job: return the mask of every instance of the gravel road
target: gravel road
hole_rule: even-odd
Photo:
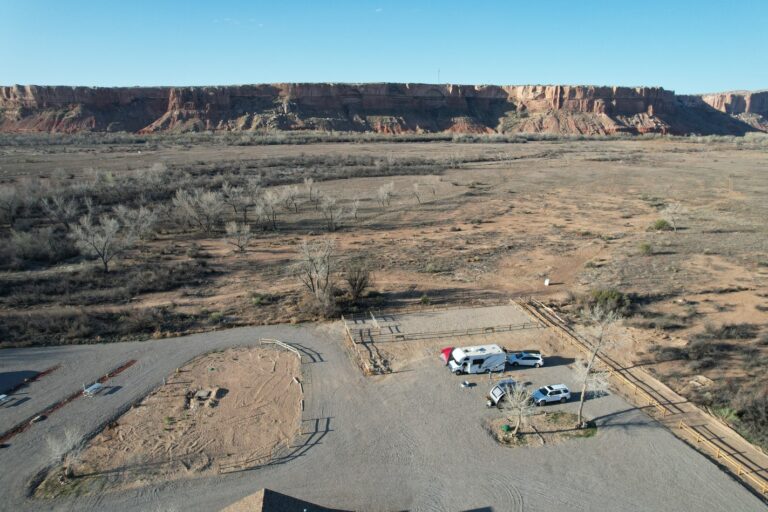
[[[349,359],[342,343],[340,323],[333,324],[242,328],[163,340],[102,345],[7,350],[0,352],[0,372],[36,370],[60,363],[62,368],[23,390],[31,399],[14,408],[0,410],[1,429],[67,395],[130,358],[138,362],[111,381],[117,391],[91,399],[79,398],[11,440],[8,447],[0,450],[2,510],[186,510],[217,510],[265,487],[323,505],[354,510],[412,510],[423,511],[488,510],[565,511],[598,510],[745,511],[767,510],[764,504],[711,463],[614,394],[586,402],[588,414],[599,417],[602,427],[596,437],[550,446],[511,449],[498,446],[483,429],[483,420],[501,414],[484,406],[488,377],[472,377],[479,385],[467,389],[435,359],[420,359],[400,373],[366,379]],[[67,427],[86,434],[159,384],[173,370],[200,353],[229,346],[254,344],[259,337],[279,338],[307,351],[303,366],[306,404],[302,434],[296,441],[294,450],[268,467],[209,478],[172,482],[130,491],[50,502],[25,498],[30,478],[51,460],[47,438],[61,439]],[[558,365],[537,369],[515,370],[509,375],[539,385],[558,382],[574,385],[568,365]],[[551,407],[575,411],[577,403]]]

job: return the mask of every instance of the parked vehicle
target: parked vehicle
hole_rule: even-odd
[[[501,371],[505,371],[507,360],[507,354],[497,345],[481,345],[483,346],[459,347],[446,347],[441,352],[441,357],[450,368],[454,374],[472,374]]]
[[[87,397],[91,398],[102,392],[104,390],[104,386],[100,383],[96,382],[88,387],[84,387],[83,391],[83,395]]]
[[[497,382],[491,389],[488,394],[486,405],[489,407],[499,406],[500,402],[503,400],[507,393],[514,389],[517,383],[514,379],[504,379]]]
[[[513,366],[532,366],[538,368],[544,365],[544,360],[540,353],[526,352],[508,353],[508,362]]]
[[[563,384],[557,384],[542,387],[535,391],[532,396],[532,399],[535,405],[542,406],[548,403],[557,402],[564,403],[571,398],[571,394],[567,386]]]

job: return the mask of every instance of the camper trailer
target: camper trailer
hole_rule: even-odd
[[[514,379],[505,379],[503,380],[497,381],[488,393],[486,405],[489,407],[499,406],[499,405],[506,395],[516,387],[517,383]]]
[[[448,347],[442,350],[442,359],[450,368],[453,373],[457,375],[462,374],[468,374],[487,373],[501,371],[505,371],[507,360],[507,354],[497,345],[481,345],[483,346],[461,347]]]

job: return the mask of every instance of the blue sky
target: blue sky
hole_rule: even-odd
[[[768,88],[768,0],[694,1],[683,0],[483,1],[346,1],[236,1],[0,0],[0,83],[111,86],[154,85],[216,85],[271,82],[437,82],[440,69],[440,82],[480,84],[536,84],[657,85],[683,93]]]

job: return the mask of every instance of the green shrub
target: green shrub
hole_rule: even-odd
[[[664,219],[658,219],[649,227],[649,231],[672,231],[673,229],[672,225],[668,221]]]
[[[650,243],[644,242],[639,245],[640,254],[644,256],[651,256],[653,253],[653,249]]]
[[[423,305],[429,305],[431,302],[431,300],[429,296],[425,294],[423,294],[420,299],[420,303]]]
[[[267,294],[263,294],[255,292],[251,294],[251,304],[255,307],[268,305],[273,303],[273,297]]]
[[[724,324],[716,328],[712,324],[707,324],[703,332],[698,334],[693,337],[694,340],[701,340],[740,339],[745,340],[757,337],[759,329],[758,325],[747,323],[742,323],[738,324]]]
[[[622,316],[628,312],[631,305],[631,300],[629,296],[613,288],[597,289],[593,290],[587,295],[581,298],[581,307],[598,307],[607,312],[615,312]]]

